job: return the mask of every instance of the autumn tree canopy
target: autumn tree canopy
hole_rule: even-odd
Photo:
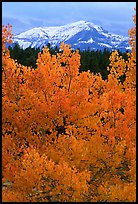
[[[10,54],[6,46],[6,42],[11,42],[11,25],[3,26],[2,33],[2,168],[3,190],[3,202],[7,201],[18,202],[36,202],[60,201],[64,202],[69,201],[94,201],[98,202],[115,201],[130,202],[136,200],[136,124],[136,47],[135,39],[136,29],[132,28],[129,32],[132,51],[128,56],[127,62],[121,57],[117,51],[113,51],[109,59],[110,63],[107,68],[110,72],[108,79],[103,80],[101,74],[94,74],[89,71],[79,73],[80,63],[80,56],[78,51],[72,51],[70,46],[63,43],[60,45],[61,52],[51,55],[48,48],[44,47],[42,51],[38,55],[37,64],[37,68],[33,69],[22,65],[10,58]],[[122,83],[121,77],[127,76]]]

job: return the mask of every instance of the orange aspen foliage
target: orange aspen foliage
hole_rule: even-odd
[[[136,81],[135,28],[130,30],[130,46],[132,46],[132,51],[127,62],[120,56],[117,51],[113,51],[110,57],[110,63],[108,69],[110,72],[107,80],[103,80],[100,74],[93,75],[90,71],[79,73],[80,61],[80,56],[78,51],[72,51],[70,45],[61,44],[59,53],[55,55],[51,55],[48,48],[44,47],[41,53],[38,54],[37,65],[37,69],[33,69],[19,64],[14,60],[10,58],[10,54],[4,43],[11,41],[11,25],[7,27],[3,26],[2,67],[2,180],[3,184],[2,195],[3,202],[51,202],[55,201],[68,202],[110,202],[114,201],[129,202],[136,201],[136,129]],[[124,75],[126,76],[122,82]]]

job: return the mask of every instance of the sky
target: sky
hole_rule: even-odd
[[[102,27],[108,31],[116,34],[120,34],[126,36],[128,35],[128,30],[134,26],[133,17],[135,13],[134,9],[136,6],[136,2],[2,2],[2,24],[6,25],[9,22],[12,26],[13,30],[13,34],[15,35],[35,27],[44,26],[58,26],[63,25],[81,20],[86,20],[84,21],[92,22]]]

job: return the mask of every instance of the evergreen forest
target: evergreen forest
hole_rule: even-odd
[[[79,52],[81,58],[80,59],[80,67],[79,72],[80,72],[91,70],[89,71],[95,73],[93,74],[99,73],[101,74],[103,79],[107,79],[107,77],[109,73],[109,71],[107,71],[107,66],[109,66],[109,58],[112,52],[105,48],[103,51],[99,50],[94,51],[89,49],[81,51],[80,49]],[[25,66],[29,66],[35,69],[37,67],[36,62],[36,61],[38,57],[38,53],[44,49],[40,50],[40,48],[33,48],[29,47],[25,49],[22,49],[17,42],[13,47],[11,46],[8,47],[8,50],[9,48],[11,58],[17,60],[17,62]],[[51,55],[55,55],[60,52],[60,50],[57,46],[53,48],[53,46],[52,48],[49,42],[47,45],[47,47],[49,50]],[[125,61],[128,59],[128,55],[126,54],[129,52],[122,52],[118,50],[119,55],[122,56]]]

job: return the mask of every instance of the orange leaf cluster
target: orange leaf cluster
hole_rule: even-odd
[[[136,149],[136,80],[135,29],[133,28],[129,31],[130,35],[130,44],[132,48],[128,61],[124,61],[117,51],[112,52],[108,69],[110,73],[107,80],[103,80],[100,74],[93,75],[90,71],[79,73],[80,61],[80,56],[78,51],[72,51],[70,45],[61,44],[60,51],[57,55],[51,55],[47,47],[43,48],[42,52],[38,54],[37,65],[37,69],[33,69],[19,64],[11,58],[5,43],[11,41],[11,26],[3,26],[2,37],[3,42],[2,51],[2,134],[2,165],[3,187],[3,202],[25,202],[46,202],[59,201],[64,202],[68,201],[72,202],[74,201],[83,202],[88,201],[92,202],[121,201],[126,201],[130,202],[136,200],[136,157],[135,153]],[[125,75],[126,77],[123,83],[120,79]]]

